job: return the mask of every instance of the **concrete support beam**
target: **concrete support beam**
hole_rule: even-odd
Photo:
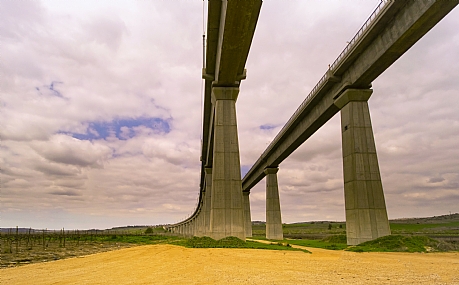
[[[192,227],[191,228],[191,236],[198,236],[199,224],[199,213],[198,216],[195,217],[191,223]]]
[[[204,217],[205,215],[204,222],[204,235],[209,237],[210,233],[210,217],[211,207],[212,187],[212,168],[205,168],[205,186],[204,207]]]
[[[195,236],[200,237],[204,236],[204,230],[203,226],[204,218],[204,214],[202,208],[203,207],[201,204],[201,210],[197,216],[195,220],[196,225],[195,228]]]
[[[266,175],[266,238],[270,239],[283,240],[283,233],[281,215],[277,176],[278,168],[266,168],[264,171]]]
[[[391,234],[388,219],[376,151],[372,128],[368,104],[367,102],[373,91],[369,89],[348,89],[339,97],[335,101],[335,105],[341,109],[342,147],[344,179],[346,222],[347,241],[348,245],[355,245],[384,236]]]
[[[252,224],[251,219],[250,204],[250,200],[249,198],[250,192],[243,192],[244,213],[245,223],[245,229],[246,237],[252,237]]]
[[[200,230],[201,216],[201,212],[199,211],[198,215],[197,213],[192,223],[193,225],[193,236],[196,236],[201,237],[202,235],[201,228]],[[197,207],[201,207],[203,206],[199,206]]]
[[[210,219],[210,237],[217,239],[232,236],[245,240],[244,210],[240,166],[236,113],[236,100],[239,92],[239,88],[231,87],[214,87],[212,91],[212,100],[215,107],[214,134],[214,149],[213,162],[211,206]]]
[[[398,1],[385,1],[389,8],[379,15],[374,23],[370,24],[362,36],[348,51],[333,70],[327,73],[324,81],[308,95],[309,99],[300,105],[299,109],[293,114],[292,118],[263,153],[243,179],[243,191],[248,191],[264,178],[263,170],[267,167],[276,167],[340,110],[334,105],[334,99],[347,88],[368,88],[375,79],[401,56],[456,6],[458,5],[459,0],[441,1],[420,0],[416,1]],[[342,78],[337,83],[337,78]],[[334,79],[328,76],[333,75]]]

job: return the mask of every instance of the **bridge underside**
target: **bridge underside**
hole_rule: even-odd
[[[347,244],[354,245],[390,234],[390,230],[367,100],[372,93],[371,83],[456,6],[459,0],[443,1],[428,0],[410,1],[399,0],[382,2],[357,34],[312,91],[280,132],[241,181],[236,112],[236,101],[241,80],[245,79],[245,65],[261,7],[261,0],[209,0],[206,63],[203,73],[205,89],[201,181],[199,204],[195,212],[186,220],[168,227],[172,232],[184,235],[208,236],[218,239],[229,236],[235,236],[244,239],[252,234],[249,197],[250,189],[266,176],[266,235],[268,239],[283,239],[282,224],[277,177],[278,165],[339,111],[341,116],[342,149],[343,163]]]

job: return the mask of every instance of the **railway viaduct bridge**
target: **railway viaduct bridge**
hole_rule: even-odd
[[[459,0],[404,0],[382,1],[341,53],[245,176],[241,178],[236,113],[235,106],[242,80],[246,78],[245,66],[263,0],[208,0],[207,41],[204,67],[201,74],[205,82],[201,178],[198,204],[193,214],[184,221],[168,226],[169,231],[185,235],[209,236],[215,239],[233,236],[243,239],[252,235],[249,195],[251,189],[266,176],[266,238],[271,239],[283,239],[277,177],[278,165],[339,111],[341,116],[342,145],[347,243],[353,245],[390,234],[390,230],[367,100],[372,96],[372,82],[453,9],[458,5]]]

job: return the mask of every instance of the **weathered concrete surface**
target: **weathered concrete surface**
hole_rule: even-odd
[[[223,87],[213,87],[213,102],[215,106],[214,147],[213,163],[211,204],[210,221],[210,237],[217,239],[232,236],[245,240],[245,229],[244,210],[242,189],[240,167],[240,160],[237,129],[236,110],[235,104],[239,92],[239,88]]]
[[[249,198],[250,192],[243,192],[244,213],[245,223],[245,229],[246,237],[252,237],[252,224],[251,219],[250,204],[250,200]]]
[[[266,238],[268,239],[283,240],[283,233],[281,215],[277,176],[278,168],[268,168],[264,170],[266,177]]]
[[[201,204],[201,209],[197,216],[195,220],[196,223],[195,228],[195,236],[201,237],[204,236],[204,226],[203,228],[204,220],[204,214],[202,210],[202,206]],[[203,203],[202,201],[201,203]]]
[[[203,196],[203,198],[201,202],[199,203],[202,205],[198,205],[199,210],[200,209],[194,220],[195,225],[194,226],[194,235],[200,237],[204,236],[204,229],[205,231],[204,225],[204,221],[205,217],[203,209],[204,209],[205,196]],[[204,195],[205,195],[205,193],[201,193]]]
[[[210,234],[210,218],[211,206],[212,186],[212,168],[205,168],[205,178],[206,184],[204,202],[204,213],[205,217],[204,224],[204,235],[207,236]]]
[[[372,82],[458,4],[459,0],[442,1],[421,0],[417,1],[388,1],[388,7],[382,16],[378,15],[376,23],[371,23],[368,30],[363,33],[364,37],[357,40],[357,44],[350,49],[351,53],[345,55],[335,69],[329,70],[323,84],[315,91],[308,104],[302,105],[293,122],[282,135],[277,137],[247,174],[243,182],[243,190],[248,191],[265,176],[263,170],[267,167],[276,167],[326,122],[340,110],[334,105],[334,101],[346,88],[368,88]],[[245,64],[261,6],[261,0],[239,0],[235,1],[209,1],[208,42],[206,53],[204,115],[201,175],[201,194],[204,180],[204,167],[212,167],[214,118],[213,106],[210,102],[211,98],[212,86],[239,86],[241,80],[245,77],[244,70]],[[198,208],[192,216],[198,215]],[[231,7],[222,5],[235,5]]]
[[[238,86],[245,75],[245,66],[254,34],[262,4],[262,0],[247,0],[227,1],[208,1],[207,43],[206,47],[205,70],[205,81],[202,148],[201,153],[202,158],[201,179],[201,187],[203,187],[204,181],[204,167],[212,167],[213,155],[213,129],[214,113],[211,96],[213,85],[226,86]]]
[[[378,162],[372,128],[369,110],[367,101],[370,97],[373,91],[369,90],[347,89],[335,102],[336,106],[341,109],[342,153],[343,161],[345,202],[347,245],[356,245],[366,241],[372,240],[382,236],[390,235],[390,231],[384,196]]]

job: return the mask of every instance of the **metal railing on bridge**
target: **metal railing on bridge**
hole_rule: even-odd
[[[342,62],[350,52],[355,45],[362,37],[371,25],[380,14],[388,8],[392,2],[389,0],[384,0],[386,1],[381,1],[369,17],[355,35],[348,43],[344,49],[330,66],[326,73],[322,77],[312,90],[307,96],[277,135],[268,146],[261,156],[255,164],[257,164],[262,157],[270,151],[274,146],[278,140],[286,131],[293,123],[297,118],[305,106],[314,98],[317,93],[317,91],[321,89],[329,77]]]

